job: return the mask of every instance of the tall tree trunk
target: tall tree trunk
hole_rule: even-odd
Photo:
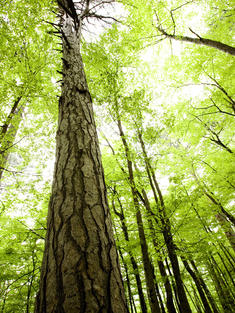
[[[128,144],[126,140],[119,114],[118,110],[118,106],[116,102],[115,106],[117,117],[117,121],[120,135],[123,145],[127,162],[127,167],[128,169],[130,186],[133,199],[133,203],[136,211],[136,216],[138,231],[140,242],[143,262],[146,282],[149,302],[151,309],[151,313],[160,313],[161,311],[156,293],[154,278],[154,269],[150,259],[148,251],[148,247],[144,230],[143,222],[138,199],[138,193],[135,182],[133,170],[133,166],[132,162],[130,158],[130,153]]]
[[[235,299],[233,289],[230,285],[225,274],[227,273],[225,271],[221,269],[221,265],[223,264],[218,264],[218,263],[213,255],[211,255],[211,258],[213,262],[213,265],[215,269],[220,280],[221,284],[223,287],[225,294],[226,294],[227,302],[231,304],[231,306],[235,306]]]
[[[62,92],[59,103],[59,117],[56,141],[56,158],[51,198],[49,206],[45,247],[41,271],[40,286],[35,305],[35,313],[76,313],[80,312],[128,313],[115,243],[113,237],[110,213],[108,207],[104,177],[90,94],[89,93],[80,52],[80,42],[81,20],[85,15],[85,11],[78,17],[72,0],[59,1],[62,26],[61,30],[63,41],[63,58],[64,62]]]
[[[213,313],[209,304],[206,297],[201,285],[201,281],[200,280],[192,269],[189,265],[188,261],[182,256],[181,258],[184,265],[186,269],[192,278],[195,284],[201,299],[202,303],[204,307],[205,312],[209,313]]]
[[[165,258],[166,267],[171,278],[173,290],[175,295],[175,301],[176,305],[174,306],[178,309],[177,310],[179,313],[183,313],[181,308],[178,295],[174,279],[173,278],[173,274],[172,274],[170,266],[168,262],[167,258]]]
[[[126,279],[126,282],[128,293],[129,306],[131,310],[131,313],[134,313],[134,308],[135,308],[133,299],[131,289],[131,285],[128,271],[128,267],[122,253],[121,249],[118,250],[118,251],[124,267]]]
[[[179,264],[173,239],[171,228],[170,220],[167,218],[165,205],[163,197],[153,169],[150,163],[142,136],[142,134],[139,128],[137,128],[137,133],[141,146],[143,153],[146,168],[149,179],[151,183],[150,184],[152,188],[155,198],[156,203],[159,208],[159,214],[162,226],[162,232],[166,245],[169,257],[171,262],[175,280],[176,282],[177,291],[180,303],[181,308],[184,313],[192,313],[184,288],[183,283],[181,276]],[[158,195],[159,201],[157,198]]]
[[[159,248],[155,238],[156,238],[155,230],[150,215],[152,214],[149,201],[146,193],[144,189],[142,191],[145,206],[149,216],[148,219],[149,226],[151,233],[152,238],[155,249],[158,256],[158,264],[159,270],[163,280],[166,293],[166,306],[167,304],[168,313],[176,313],[176,311],[173,300],[173,295],[170,282],[167,275],[164,264],[161,257]]]
[[[216,218],[219,224],[223,230],[230,244],[234,251],[235,251],[235,233],[231,225],[235,226],[235,219],[233,215],[226,211],[220,202],[215,197],[213,193],[209,189],[204,182],[201,183],[197,176],[193,166],[193,171],[192,173],[197,183],[203,192],[217,208],[217,211]]]
[[[213,313],[219,313],[216,303],[210,291],[207,286],[198,270],[198,269],[194,261],[192,259],[190,262],[197,276],[200,281],[200,285],[201,285],[208,299],[213,310]]]
[[[220,246],[223,251],[225,256],[229,263],[232,268],[234,268],[235,264],[235,260],[234,256],[230,253],[229,249],[227,249],[226,245],[225,247],[223,243],[220,243]]]
[[[226,236],[230,244],[234,251],[235,251],[235,233],[230,223],[227,219],[224,213],[218,213],[217,215],[216,213],[216,218],[221,226],[222,230],[223,229]]]
[[[155,276],[154,275],[155,280],[155,284],[156,292],[159,302],[160,307],[161,309],[161,313],[166,313],[164,305],[164,302],[162,298],[158,284],[158,283]]]
[[[193,291],[194,296],[193,298],[191,294],[188,290],[188,294],[189,294],[192,301],[193,302],[196,309],[196,312],[199,313],[203,313],[207,311],[202,312],[204,311],[202,311],[202,306],[199,298],[195,288],[193,284],[191,282],[191,287]]]
[[[228,276],[233,286],[233,290],[235,290],[235,282],[232,274],[234,270],[234,267],[230,268],[228,266],[225,261],[224,257],[222,257],[222,256],[219,252],[217,253],[219,257],[222,262],[223,266],[225,270],[226,276]]]
[[[231,294],[230,296],[229,290],[225,290],[224,287],[224,283],[222,277],[221,278],[218,274],[217,263],[212,259],[214,258],[208,258],[208,265],[209,271],[212,277],[213,283],[214,281],[216,291],[218,295],[219,300],[223,309],[224,313],[232,313],[233,311],[232,307],[234,307],[234,303],[232,303]]]
[[[133,255],[132,251],[128,251],[128,252],[133,269],[136,281],[139,297],[142,313],[147,313],[147,308],[143,291],[141,279],[140,277],[138,265]],[[120,208],[120,212],[117,211],[114,200],[112,202],[112,207],[114,212],[119,218],[121,223],[121,227],[124,235],[125,240],[127,243],[127,247],[129,243],[130,242],[127,225],[126,226],[124,211],[121,202],[117,194],[117,197]],[[116,195],[116,190],[115,193]]]
[[[149,301],[152,313],[160,313],[161,311],[159,303],[156,292],[154,278],[154,269],[149,257],[147,243],[144,231],[144,229],[142,217],[140,210],[138,209],[136,213],[136,217],[137,221],[139,236],[141,248],[143,261],[145,276]]]

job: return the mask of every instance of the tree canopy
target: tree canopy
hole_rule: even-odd
[[[97,16],[87,12],[82,32],[81,49],[90,95],[93,103],[108,197],[128,307],[131,313],[138,312],[233,312],[235,296],[234,292],[235,228],[234,205],[235,174],[234,167],[234,119],[235,115],[234,82],[234,8],[231,1],[178,0],[174,1],[122,0],[117,3],[110,1],[89,1],[93,10],[102,3],[103,7]],[[0,0],[0,88],[0,267],[0,309],[2,313],[33,312],[36,294],[38,290],[46,227],[47,210],[51,192],[60,87],[63,83],[63,69],[66,65],[61,49],[61,36],[59,14],[56,1]],[[105,6],[111,4],[111,9],[105,10]]]

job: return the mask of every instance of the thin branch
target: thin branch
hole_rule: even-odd
[[[192,1],[188,1],[177,7],[171,10],[173,12],[183,7],[184,6],[192,3],[196,1],[194,0],[190,0]]]
[[[176,26],[174,18],[172,11],[170,11],[171,18],[173,23],[173,30],[174,28],[173,34],[175,35]]]
[[[215,106],[218,110],[218,111],[214,113],[221,113],[226,114],[232,116],[234,116],[235,118],[235,114],[225,111],[221,110],[216,104],[212,98],[209,99],[212,101],[214,107]]]
[[[4,168],[0,166],[0,170],[3,171],[4,171],[15,174],[21,174],[24,172],[19,171],[15,171]]]
[[[232,106],[232,107],[235,114],[235,102],[232,98],[217,80],[210,75],[204,71],[206,74],[215,84],[212,85],[215,85],[220,91],[221,89],[222,93],[224,93],[229,100],[229,102]]]
[[[235,47],[228,45],[218,41],[205,38],[201,37],[197,34],[195,35],[200,38],[195,38],[186,36],[171,34],[162,28],[161,24],[160,24],[156,26],[156,27],[160,33],[170,39],[173,39],[179,41],[193,43],[198,45],[202,45],[218,49],[219,50],[229,54],[235,56]]]
[[[189,29],[190,31],[200,39],[202,39],[199,35],[190,28]]]
[[[219,135],[223,129],[222,127],[219,132],[216,132],[213,130],[197,116],[196,116],[192,114],[196,119],[200,121],[205,128],[212,134],[212,137],[209,137],[210,140],[223,148],[230,153],[234,153],[233,152],[227,145],[222,142],[219,136]]]
[[[5,149],[4,150],[0,150],[0,154],[4,154],[3,153],[11,148],[16,145],[20,142],[26,137],[28,136],[23,136],[23,137],[13,144],[9,146]]]
[[[30,228],[24,223],[20,220],[18,218],[17,221],[23,225],[23,226],[27,228],[27,230],[28,230],[33,233],[40,238],[44,240],[46,238],[43,237],[34,230]]]

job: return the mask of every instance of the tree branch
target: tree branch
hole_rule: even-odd
[[[219,50],[229,54],[235,56],[235,47],[233,47],[231,46],[218,41],[213,40],[201,37],[193,31],[190,29],[198,38],[196,38],[185,36],[178,35],[172,34],[167,33],[160,25],[155,27],[160,31],[160,33],[170,39],[173,39],[179,41],[193,43],[198,45],[202,45],[218,49]]]

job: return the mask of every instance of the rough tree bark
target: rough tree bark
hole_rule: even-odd
[[[35,313],[93,313],[97,312],[108,313],[128,313],[117,253],[113,237],[110,214],[107,202],[103,171],[90,94],[89,93],[80,52],[80,36],[82,20],[89,12],[89,1],[79,2],[81,10],[78,16],[72,0],[58,1],[59,6],[63,53],[63,77],[62,92],[59,102],[59,114],[58,129],[56,139],[56,158],[52,188],[52,192],[49,206],[45,247],[41,271],[40,286],[35,305]]]

